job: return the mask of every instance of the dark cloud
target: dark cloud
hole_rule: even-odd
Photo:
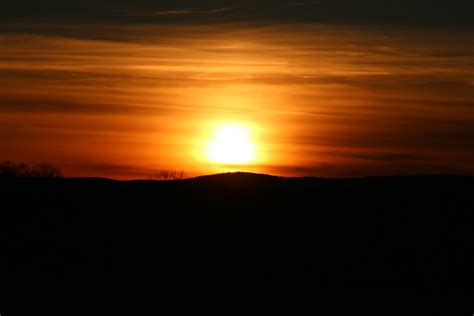
[[[129,165],[116,164],[106,163],[87,163],[74,166],[75,169],[82,170],[82,172],[88,172],[96,176],[105,177],[109,177],[113,178],[118,176],[123,178],[134,179],[144,179],[151,178],[156,171],[151,169],[139,168]]]
[[[290,165],[284,166],[267,166],[266,169],[269,173],[274,174],[290,175],[294,177],[309,177],[307,176],[334,178],[347,178],[356,177],[379,176],[408,175],[431,174],[449,174],[470,175],[474,174],[471,169],[440,163],[432,163],[428,161],[414,161],[410,162],[404,162],[388,164],[385,163],[361,162],[346,164],[319,163],[312,166],[294,166]]]
[[[198,23],[233,22],[245,22],[268,23],[274,22],[358,24],[371,25],[377,24],[410,25],[472,26],[474,22],[472,15],[474,4],[471,0],[454,0],[450,1],[440,0],[361,0],[357,1],[345,0],[294,1],[286,0],[206,0],[202,1],[190,0],[175,1],[133,0],[88,0],[74,1],[52,0],[20,0],[3,3],[0,18],[4,20],[27,19],[52,19],[65,21],[98,22],[110,21],[130,23]]]
[[[21,112],[34,113],[84,113],[105,114],[109,113],[118,114],[126,114],[157,115],[165,113],[166,106],[156,107],[133,105],[108,102],[109,103],[102,102],[102,103],[84,100],[77,100],[55,99],[49,97],[30,95],[12,95],[2,94],[0,97],[0,113],[17,113]]]
[[[412,154],[392,153],[387,153],[367,152],[361,153],[349,153],[344,156],[355,159],[359,159],[371,161],[375,161],[391,163],[398,162],[412,161],[416,161],[421,160],[421,157]]]

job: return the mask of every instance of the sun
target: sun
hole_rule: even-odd
[[[207,149],[207,156],[209,160],[215,163],[226,164],[245,164],[251,162],[255,159],[255,147],[251,141],[249,128],[243,125],[233,124],[222,124],[216,128],[214,138],[210,142]]]

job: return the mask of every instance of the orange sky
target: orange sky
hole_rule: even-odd
[[[289,176],[325,176],[336,177],[412,173],[474,173],[474,49],[472,33],[458,30],[424,29],[413,30],[311,25],[256,27],[238,25],[188,26],[143,25],[130,27],[110,26],[102,38],[0,33],[0,159],[31,162],[46,161],[61,166],[66,176],[97,176],[121,179],[146,178],[161,169],[183,170],[190,175],[242,170]],[[237,123],[250,127],[258,158],[251,164],[227,166],[209,162],[205,155],[206,146],[212,138],[214,127],[221,123]]]

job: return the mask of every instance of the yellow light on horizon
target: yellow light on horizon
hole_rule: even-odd
[[[215,163],[226,164],[243,164],[251,162],[255,159],[255,147],[251,141],[249,128],[243,125],[231,124],[224,124],[217,127],[215,132],[214,139],[209,144],[207,151],[207,156],[209,160]]]

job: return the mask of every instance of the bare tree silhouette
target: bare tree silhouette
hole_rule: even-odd
[[[186,174],[184,171],[170,170],[161,170],[151,175],[150,179],[157,180],[163,180],[167,181],[176,180],[181,180],[185,178],[186,178]]]
[[[33,173],[35,177],[50,178],[58,178],[63,177],[63,174],[61,169],[51,164],[42,162],[44,163],[42,163],[36,164],[33,168]]]
[[[0,164],[0,174],[7,176],[24,177],[25,177],[31,174],[31,167],[29,164],[23,163],[15,163],[11,161],[5,161],[1,163]]]
[[[47,163],[30,164],[22,162],[18,163],[10,161],[5,161],[0,163],[0,175],[4,176],[19,177],[49,178],[60,178],[64,176],[61,169],[51,164]]]

